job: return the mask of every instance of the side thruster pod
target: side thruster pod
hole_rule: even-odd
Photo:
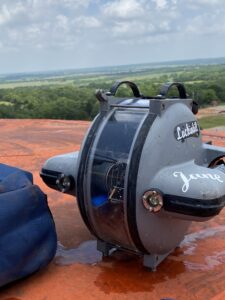
[[[220,213],[225,204],[225,165],[221,158],[225,156],[225,149],[202,143],[200,128],[195,115],[198,110],[198,104],[187,96],[184,86],[179,83],[168,83],[163,86],[159,95],[155,97],[143,96],[134,82],[122,81],[114,84],[110,91],[97,90],[96,95],[100,103],[100,112],[92,124],[87,134],[80,151],[51,158],[45,164],[41,172],[42,177],[46,184],[53,188],[76,196],[81,214],[86,225],[98,240],[98,248],[106,256],[112,248],[118,248],[144,255],[144,264],[153,270],[183,239],[191,222],[196,221],[200,222],[208,220]],[[119,98],[115,96],[118,88],[123,84],[129,85],[133,93],[133,98]],[[179,97],[168,97],[168,93],[172,86],[178,90]]]

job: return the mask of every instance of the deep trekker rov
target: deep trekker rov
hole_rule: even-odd
[[[206,221],[215,216],[221,211],[225,204],[225,166],[222,159],[225,155],[225,149],[202,143],[199,125],[194,115],[197,113],[197,105],[193,100],[188,98],[184,86],[179,83],[165,84],[157,97],[144,97],[134,83],[126,81],[116,82],[109,92],[97,91],[96,95],[100,103],[100,112],[92,124],[81,147],[80,151],[50,158],[43,167],[41,175],[45,183],[50,187],[72,195],[76,195],[81,215],[86,225],[97,239],[97,247],[104,255],[108,255],[111,249],[115,248],[135,252],[144,256],[144,265],[153,269],[176,247],[180,244],[189,226],[192,221]],[[121,83],[129,86],[133,92],[133,97],[128,99],[115,97],[116,92]],[[174,86],[178,89],[179,97],[168,98],[168,91]]]

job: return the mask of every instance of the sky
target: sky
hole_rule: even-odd
[[[0,0],[0,73],[10,73],[51,70],[70,69],[77,68],[155,62],[200,58],[225,57],[225,0],[99,0]]]

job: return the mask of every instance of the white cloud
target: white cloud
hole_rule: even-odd
[[[218,7],[224,7],[225,5],[225,4],[224,0],[187,0],[186,3],[187,8],[190,8],[196,11],[202,10],[203,14],[207,9],[216,9]]]
[[[25,9],[21,2],[19,2],[14,5],[9,6],[5,3],[1,6],[0,11],[0,25],[3,25],[9,22],[14,20],[20,14],[25,12]]]
[[[118,0],[114,1],[111,1],[103,5],[103,13],[106,17],[123,18],[134,18],[138,17],[143,16],[144,12],[144,7],[143,9],[142,3],[136,0]]]
[[[131,52],[130,45],[142,45],[136,51],[134,46],[132,52],[141,51],[140,48],[149,49],[150,53],[154,52],[155,44],[162,46],[154,53],[158,58],[158,52],[173,55],[171,48],[184,48],[186,36],[189,41],[204,39],[205,43],[208,38],[211,46],[211,37],[216,36],[223,43],[225,31],[225,0],[189,0],[185,1],[177,0],[0,0],[0,54],[14,51],[20,53],[34,53],[37,49],[42,53],[48,53],[50,58],[52,53],[58,52],[67,57],[68,50],[74,53],[72,59],[83,56],[85,60],[87,55],[91,55],[90,61],[95,60],[92,56],[102,61],[103,56],[112,56],[115,61],[125,49]],[[207,46],[202,50],[207,52]],[[82,43],[83,47],[79,47]],[[107,48],[107,51],[102,50]]]
[[[84,36],[83,31],[86,30],[100,27],[101,23],[98,19],[91,15],[89,16],[85,14],[91,2],[95,2],[97,0],[10,0],[10,2],[6,0],[1,0],[0,5],[0,39],[2,44],[5,48],[12,49],[14,46],[19,52],[21,47],[34,48],[51,48],[53,45],[66,48],[77,45],[79,39],[80,39]],[[79,30],[80,38],[78,34],[78,29]]]
[[[126,37],[126,40],[131,38],[131,39],[135,37],[141,37],[146,34],[149,33],[153,32],[155,29],[153,25],[152,24],[148,24],[146,27],[146,24],[139,21],[134,21],[126,22],[128,21],[124,22],[116,22],[112,29],[112,32],[115,37]]]
[[[193,34],[204,35],[213,34],[218,35],[225,34],[225,19],[220,17],[225,13],[225,11],[215,10],[214,14],[208,13],[204,13],[206,14],[199,15],[193,18],[191,23],[187,25],[186,30],[189,34]]]
[[[211,6],[218,5],[224,5],[224,3],[225,5],[224,0],[189,0],[185,2],[189,3],[193,3],[195,5],[207,5]]]
[[[39,27],[40,26],[34,25],[30,26],[32,27],[27,28],[27,31],[26,31],[30,38],[33,38],[31,39],[39,37],[41,33],[41,31]]]
[[[212,12],[210,3],[220,3],[223,1],[217,0],[188,0],[184,3],[179,0],[114,0],[105,2],[101,0],[10,0],[1,0],[0,9],[0,38],[2,45],[10,47],[33,47],[46,48],[56,46],[67,48],[75,47],[82,40],[88,43],[95,44],[96,40],[103,42],[110,36],[115,39],[113,43],[130,43],[133,38],[135,43],[140,42],[145,44],[157,39],[162,40],[163,35],[174,35],[180,32],[191,34],[213,32],[223,30],[224,26],[222,10]],[[205,4],[204,15],[201,9],[197,9],[194,14],[190,12],[190,5],[196,5]],[[93,12],[91,7],[96,6]],[[199,10],[200,14],[196,14]]]
[[[179,16],[179,14],[176,9],[177,0],[153,0],[149,1],[145,0],[116,0],[105,3],[102,8],[103,20],[104,21],[103,26],[108,35],[116,38],[116,42],[124,44],[130,44],[132,39],[133,39],[135,43],[141,43],[143,44],[150,43],[155,40],[157,35],[160,35],[159,39],[161,40],[163,34],[170,34],[174,29],[175,33],[179,28],[173,28],[172,22]],[[171,7],[170,10],[165,9],[169,3]]]
[[[69,29],[69,21],[68,17],[67,17],[64,15],[60,15],[62,14],[56,16],[57,24],[58,28],[60,28],[66,31],[70,30]]]
[[[160,9],[165,9],[166,8],[168,3],[167,4],[167,0],[152,0],[156,3],[157,9],[162,10]]]
[[[28,3],[27,4],[35,8],[38,8],[46,6],[51,7],[63,7],[71,9],[75,9],[84,8],[88,7],[91,1],[92,0],[44,0],[26,0],[24,1]]]
[[[97,18],[93,17],[80,16],[73,22],[80,28],[97,28],[101,26],[101,23]]]

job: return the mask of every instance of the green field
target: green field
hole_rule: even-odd
[[[221,126],[225,126],[225,115],[221,115],[216,116],[212,116],[206,117],[199,119],[199,123],[201,127],[201,128],[205,129],[217,127]]]
[[[156,64],[147,64],[90,69],[76,70],[71,70],[37,73],[0,75],[0,118],[42,118],[65,119],[73,119],[92,120],[98,111],[98,103],[94,95],[95,90],[99,88],[105,89],[109,89],[115,80],[131,80],[138,84],[141,91],[144,95],[153,96],[159,93],[160,87],[163,83],[175,81],[184,83],[186,87],[188,94],[196,100],[203,107],[209,106],[213,103],[225,103],[225,58],[213,60],[205,60]],[[210,121],[202,119],[200,122],[206,127],[220,124],[224,122],[223,117],[219,116],[217,121],[214,119]],[[119,95],[127,96],[131,95],[129,90],[125,88],[120,88]],[[175,95],[173,90],[171,95]]]

